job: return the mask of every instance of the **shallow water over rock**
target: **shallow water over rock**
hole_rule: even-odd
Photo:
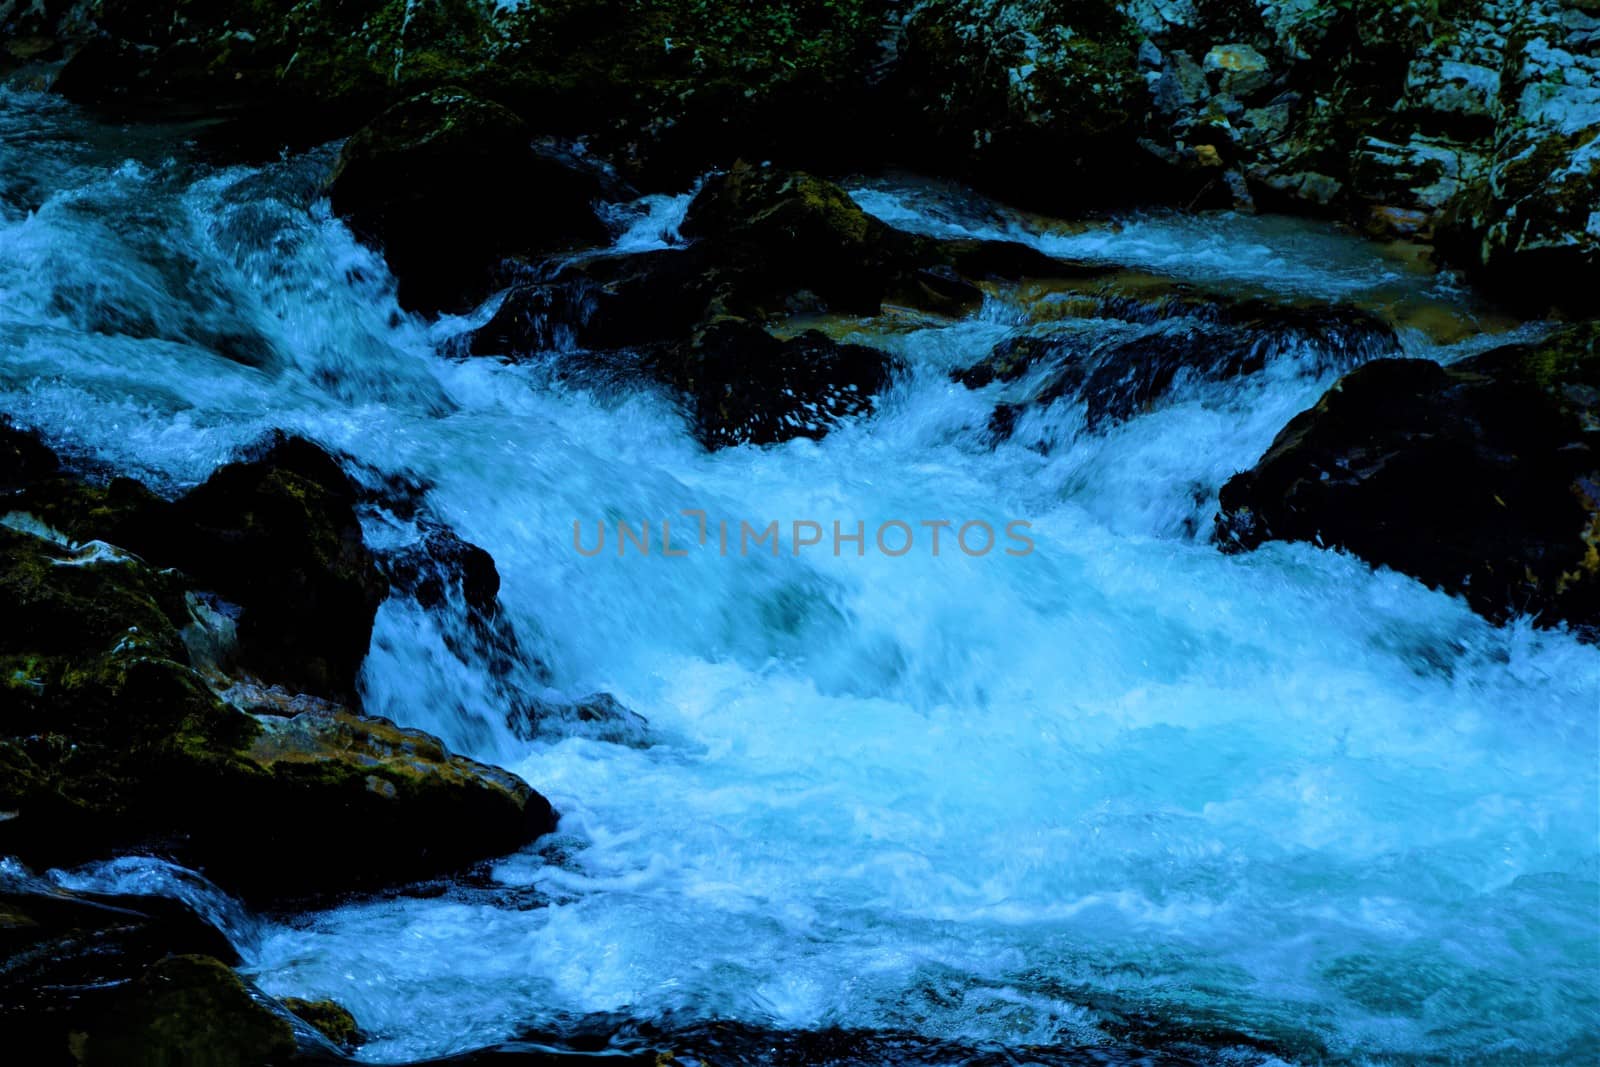
[[[996,285],[980,311],[957,320],[903,312],[826,322],[830,334],[888,349],[900,368],[870,416],[845,420],[823,440],[706,452],[675,395],[628,375],[573,369],[559,350],[514,360],[444,355],[495,307],[431,323],[402,313],[387,269],[316,198],[331,149],[257,168],[213,169],[151,136],[126,145],[53,100],[0,96],[0,263],[0,406],[84,464],[183,489],[272,429],[302,434],[347,457],[373,550],[398,556],[444,524],[494,557],[508,641],[475,639],[467,603],[396,596],[381,607],[360,682],[366,708],[524,776],[563,813],[559,832],[466,880],[251,921],[237,945],[253,978],[272,995],[337,999],[371,1038],[358,1055],[374,1063],[448,1056],[532,1035],[569,1039],[599,1018],[650,1047],[722,1048],[728,1062],[1025,1062],[1126,1062],[1140,1054],[1232,1063],[1582,1062],[1595,1011],[1598,650],[1520,619],[1500,628],[1412,580],[1306,544],[1226,557],[1210,543],[1218,491],[1340,372],[1311,346],[1225,376],[1177,376],[1161,394],[1092,429],[1073,393],[1022,410],[1001,441],[990,428],[1005,382],[970,389],[950,378],[1019,335],[1062,328],[1120,338],[1128,323],[1089,301],[1051,320],[1025,290]],[[1497,344],[1508,327],[1446,281],[1348,236],[1311,224],[1223,215],[1135,217],[1086,228],[1033,222],[908,184],[862,183],[859,203],[894,226],[1025,241],[1054,256],[1113,265],[1112,295],[1136,274],[1157,290],[1377,309],[1407,354],[1450,361]],[[574,708],[598,692],[649,719],[648,743],[619,744],[560,721],[519,729],[513,705]],[[677,245],[675,200],[607,212],[627,250]],[[1032,553],[969,555],[950,541],[962,524],[1028,522]],[[576,552],[573,523],[651,525],[653,552]],[[179,892],[164,876],[127,864],[79,876],[78,889]],[[739,552],[739,523],[779,525],[781,549]],[[891,556],[873,535],[892,521],[912,528],[913,550]],[[1406,318],[1415,306],[1454,323],[1443,339]],[[794,553],[795,522],[817,523],[825,540]],[[926,521],[953,523],[937,556]]]

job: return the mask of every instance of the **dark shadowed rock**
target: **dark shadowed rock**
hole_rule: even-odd
[[[762,326],[800,312],[820,311],[871,316],[894,304],[945,315],[969,314],[985,300],[981,281],[1081,277],[1104,269],[1061,262],[1019,244],[970,240],[937,240],[896,231],[863,211],[841,186],[813,175],[742,163],[709,180],[693,201],[682,228],[688,247],[637,254],[596,256],[568,266],[549,278],[518,283],[469,346],[477,354],[512,355],[553,350],[578,363],[588,353],[633,350],[636,365],[687,395],[695,413],[697,433],[709,447],[823,436],[839,419],[871,410],[871,396],[887,382],[891,359],[862,346],[837,344],[815,333],[780,341]]]
[[[887,383],[895,361],[886,352],[864,346],[836,342],[813,330],[783,341],[750,323],[730,319],[707,327],[691,340],[659,356],[658,374],[689,396],[694,406],[697,435],[708,448],[779,442],[797,437],[821,438],[842,419],[872,411],[874,397]]]
[[[200,584],[245,608],[239,624],[240,664],[263,678],[327,696],[349,700],[369,644],[373,620],[388,587],[364,543],[355,511],[356,492],[336,461],[311,442],[280,436],[254,458],[226,465],[175,504],[171,538],[134,546],[150,559],[180,567]]]
[[[292,703],[257,717],[222,702],[215,694],[229,679],[200,673],[189,652],[190,631],[206,627],[187,575],[155,569],[102,543],[72,549],[33,535],[0,527],[0,606],[31,625],[0,632],[0,779],[0,852],[47,865],[76,862],[119,849],[147,848],[200,867],[228,889],[254,899],[383,884],[429,876],[517,847],[554,825],[549,803],[513,775],[451,755],[436,739],[321,702]]]
[[[262,1067],[287,1060],[295,1053],[294,1031],[288,1019],[256,998],[232,968],[209,956],[177,955],[157,962],[131,983],[117,991],[107,1016],[84,1038],[82,1062],[88,1067],[167,1067],[176,1063],[210,1067]]]
[[[1591,313],[1600,283],[1600,137],[1600,107],[1595,110],[1595,124],[1574,133],[1535,129],[1521,132],[1499,147],[1499,155],[1481,178],[1465,188],[1444,213],[1437,238],[1444,255],[1498,295],[1538,315],[1552,308],[1565,308],[1578,315]]]
[[[603,242],[607,235],[592,206],[600,194],[599,180],[564,158],[534,149],[532,129],[508,109],[460,90],[440,88],[390,108],[348,140],[327,185],[334,209],[361,235],[380,245],[400,283],[400,300],[407,307],[424,311],[459,310],[487,296],[495,269],[509,256]]]
[[[1566,622],[1593,635],[1600,617],[1600,329],[1592,324],[1563,330],[1540,345],[1503,348],[1447,367],[1416,359],[1374,362],[1345,377],[1312,408],[1291,421],[1256,467],[1236,477],[1222,489],[1219,533],[1225,545],[1248,549],[1270,540],[1303,540],[1346,549],[1375,565],[1386,565],[1458,595],[1492,620],[1530,612],[1546,623]]]
[[[982,281],[1082,277],[1104,270],[1062,262],[1023,245],[1005,241],[938,240],[897,231],[864,212],[841,186],[814,175],[742,163],[708,181],[691,205],[681,231],[692,242],[684,248],[586,259],[546,277],[515,284],[494,318],[473,337],[471,350],[484,355],[567,348],[611,349],[682,340],[706,323],[728,315],[760,321],[812,310],[874,316],[888,303],[946,315],[967,314],[982,305]]]
[[[55,474],[59,468],[59,462],[54,452],[44,444],[38,433],[17,427],[6,416],[0,416],[0,493],[22,489]]]
[[[1092,430],[1123,421],[1151,408],[1184,382],[1214,381],[1256,373],[1278,358],[1297,358],[1308,375],[1349,367],[1400,351],[1393,329],[1372,314],[1345,306],[1295,307],[1252,300],[1229,304],[1183,292],[1154,302],[1111,296],[1093,302],[1094,318],[1125,323],[1123,331],[1067,329],[1043,336],[1020,336],[1000,343],[987,359],[953,375],[971,389],[1033,378],[1023,394],[1008,398],[1014,420],[1017,405],[1046,406],[1064,398],[1083,402],[1087,427]],[[1005,425],[994,427],[1003,438]]]
[[[690,207],[681,229],[684,237],[717,243],[725,248],[729,267],[736,269],[741,295],[758,306],[771,306],[806,290],[829,309],[860,314],[876,314],[894,275],[908,268],[913,241],[865,213],[839,185],[808,174],[740,164],[707,182]]]
[[[14,866],[0,872],[0,1032],[4,1032],[9,1053],[31,1064],[146,1063],[151,1052],[183,1034],[195,1040],[196,1031],[169,1017],[160,1024],[167,1036],[144,1033],[136,1048],[129,1039],[129,1008],[148,974],[165,983],[179,983],[179,975],[166,960],[172,954],[205,959],[205,984],[213,988],[244,989],[227,965],[239,962],[226,937],[180,901],[159,897],[138,897],[67,891]],[[229,1034],[213,1033],[206,1048],[191,1044],[189,1052],[211,1054],[168,1062],[241,1063],[226,1057],[246,1053],[263,1039],[280,1054],[284,1032],[271,1009],[230,998],[238,1028]]]
[[[278,435],[257,447],[252,458],[226,465],[179,501],[167,502],[136,481],[118,477],[102,487],[61,472],[34,479],[10,504],[79,543],[102,541],[122,547],[155,564],[184,571],[197,588],[215,592],[243,610],[238,625],[238,663],[266,681],[347,701],[354,697],[356,676],[368,649],[373,619],[388,587],[365,546],[355,512],[356,491],[336,461],[308,440]],[[41,471],[43,460],[36,456],[31,462]]]
[[[438,739],[424,733],[342,710],[306,712],[291,718],[262,718],[260,731],[241,754],[265,776],[251,775],[226,784],[230,801],[244,812],[262,811],[261,817],[235,816],[250,847],[226,847],[224,842],[209,842],[207,874],[252,896],[314,892],[330,885],[371,887],[452,870],[478,859],[508,852],[554,828],[556,817],[548,802],[513,774],[451,754]],[[295,856],[293,865],[284,865],[284,856]]]
[[[426,610],[435,610],[451,599],[459,599],[473,615],[491,619],[496,614],[500,577],[492,556],[483,549],[462,539],[447,528],[434,527],[427,530],[420,542],[388,557],[383,563],[394,591],[412,597]]]

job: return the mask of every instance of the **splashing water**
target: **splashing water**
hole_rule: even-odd
[[[22,95],[0,98],[0,406],[75,454],[178,489],[271,427],[303,433],[346,455],[377,499],[400,479],[425,486],[424,510],[493,554],[524,656],[517,685],[568,698],[605,690],[649,718],[654,746],[628,747],[577,736],[519,739],[486,667],[447,640],[461,620],[396,599],[382,608],[364,678],[367,707],[523,774],[564,813],[559,833],[444,894],[396,895],[267,923],[241,939],[249,970],[271,994],[337,998],[375,1039],[360,1054],[373,1062],[445,1054],[602,1012],[649,1020],[725,1018],[770,1028],[874,1027],[975,1044],[1050,1045],[1188,1035],[1227,1059],[1361,1063],[1584,1063],[1596,1040],[1599,654],[1561,633],[1488,626],[1455,600],[1340,554],[1292,544],[1225,558],[1207,540],[1218,488],[1333,380],[1290,358],[1246,379],[1184,385],[1151,412],[1092,435],[1070,402],[1032,414],[1032,429],[995,448],[984,431],[995,397],[948,380],[1020,327],[1001,299],[967,321],[925,324],[880,336],[907,364],[876,414],[817,441],[704,453],[674,401],[654,389],[570,380],[548,360],[445,359],[439,351],[465,320],[429,326],[399,312],[387,271],[316,200],[327,151],[256,169],[201,167],[174,142],[122,143],[55,102]],[[1341,299],[1394,284],[1394,264],[1306,225],[1222,217],[1151,217],[1042,248],[1212,281]],[[572,549],[573,522],[674,520],[684,508],[736,522],[886,523],[1031,521],[1032,555],[793,553],[584,558]],[[880,186],[859,196],[891,222],[987,233],[993,222]],[[617,212],[626,247],[668,247],[687,198],[660,198]],[[163,876],[137,866],[96,868],[75,884],[161,889]],[[365,519],[375,544],[402,544],[417,532],[375,503]]]

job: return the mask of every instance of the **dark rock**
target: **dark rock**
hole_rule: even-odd
[[[201,587],[213,590],[244,608],[238,632],[240,664],[267,680],[338,699],[353,699],[357,674],[368,649],[374,616],[387,593],[387,585],[363,539],[355,511],[356,491],[335,460],[305,439],[279,436],[253,458],[226,465],[174,504],[174,528],[168,537],[132,546],[152,560],[183,568]]]
[[[82,1062],[88,1067],[166,1067],[175,1063],[211,1067],[261,1067],[286,1060],[296,1052],[293,1028],[286,1018],[255,997],[233,970],[213,957],[180,954],[157,962],[135,981],[119,991],[107,1018],[86,1037]]]
[[[898,232],[865,213],[840,186],[812,175],[741,164],[708,182],[691,206],[681,232],[693,241],[688,247],[623,256],[598,256],[513,288],[492,320],[474,336],[470,348],[478,354],[637,350],[636,365],[687,394],[696,414],[698,435],[710,447],[822,436],[838,419],[870,410],[872,394],[888,381],[889,358],[861,346],[836,344],[815,333],[779,342],[758,324],[808,310],[874,316],[888,301],[950,316],[972,312],[984,301],[976,280],[1091,276],[1104,270],[1061,262],[1018,244],[969,240],[941,241]]]
[[[1232,479],[1222,491],[1218,533],[1226,546],[1249,549],[1269,540],[1302,540],[1345,549],[1373,564],[1389,566],[1465,598],[1475,610],[1496,621],[1527,612],[1546,624],[1565,622],[1592,636],[1600,622],[1600,422],[1600,329],[1592,324],[1566,329],[1540,345],[1503,348],[1447,367],[1419,360],[1383,360],[1345,376],[1315,407],[1292,420],[1255,468]]]
[[[912,241],[865,213],[840,186],[808,174],[740,164],[706,183],[691,205],[680,231],[686,238],[710,241],[725,247],[725,267],[736,272],[739,298],[757,307],[729,307],[742,314],[777,304],[796,293],[809,290],[827,309],[866,315],[878,313],[892,274],[907,267]]]
[[[728,319],[706,327],[689,342],[673,347],[657,357],[657,373],[692,399],[697,435],[707,448],[774,443],[798,437],[821,438],[842,419],[871,412],[875,395],[887,384],[895,361],[885,352],[864,346],[836,342],[813,330],[783,341],[753,323]]]
[[[597,692],[570,704],[545,700],[529,702],[516,710],[508,722],[515,734],[523,739],[580,737],[600,742],[645,748],[655,743],[648,721],[609,694]]]
[[[552,279],[514,285],[494,317],[473,335],[469,350],[479,355],[506,355],[579,347],[596,350],[612,350],[686,338],[724,292],[736,285],[719,261],[717,248],[702,244],[683,249],[661,250],[621,256],[600,257],[562,270]]]
[[[509,256],[605,242],[607,232],[592,208],[601,191],[596,177],[555,154],[534,149],[532,129],[508,109],[454,88],[427,92],[390,108],[348,140],[327,185],[334,208],[358,233],[380,245],[400,283],[400,301],[407,307],[424,311],[463,310],[488,294],[495,269]]]
[[[227,786],[236,809],[261,815],[229,820],[248,844],[209,843],[207,874],[252,896],[313,892],[329,886],[375,886],[452,870],[481,858],[508,852],[554,828],[556,817],[548,802],[513,774],[451,754],[432,736],[340,710],[261,720],[261,731],[242,754],[266,776],[241,777]],[[295,856],[293,866],[283,864],[284,856]]]
[[[552,827],[549,803],[512,775],[451,755],[434,738],[324,704],[278,709],[299,714],[254,717],[222,703],[191,663],[181,628],[198,626],[187,578],[172,571],[157,571],[102,544],[76,550],[0,527],[0,600],[8,614],[29,619],[29,628],[7,628],[0,643],[0,770],[0,851],[45,865],[79,861],[117,849],[148,847],[201,867],[227,888],[255,899],[421,878],[516,847]]]
[[[500,578],[493,557],[481,547],[465,541],[444,526],[428,528],[421,542],[389,557],[383,563],[394,592],[412,597],[426,610],[436,610],[450,600],[458,600],[474,615],[487,619],[496,615]]]
[[[1091,277],[1106,269],[1063,262],[1020,244],[999,241],[937,240],[897,231],[864,212],[839,185],[813,175],[741,163],[708,181],[691,205],[682,228],[688,247],[619,256],[598,256],[514,286],[496,315],[470,342],[473,353],[502,354],[577,347],[604,350],[680,341],[707,323],[725,315],[764,321],[811,310],[875,316],[886,301],[949,316],[969,313],[981,305],[984,294],[975,281]]]
[[[373,618],[388,589],[363,541],[355,510],[356,492],[336,461],[307,440],[279,436],[257,449],[256,458],[230,464],[175,503],[168,503],[134,480],[120,478],[100,487],[63,473],[34,480],[12,504],[77,542],[102,541],[125,547],[151,563],[183,570],[198,588],[216,591],[244,609],[238,628],[238,662],[265,680],[348,701],[354,698],[356,677],[369,645]]]
[[[6,416],[0,416],[0,494],[24,488],[55,474],[60,465],[55,453],[45,444],[37,433],[16,427]]]
[[[1347,367],[1399,352],[1398,341],[1391,327],[1372,314],[1345,306],[1293,307],[1259,301],[1219,302],[1193,294],[1183,293],[1153,302],[1112,296],[1094,301],[1095,317],[1126,321],[1130,328],[1119,332],[1067,330],[1044,336],[1020,336],[1000,343],[987,359],[952,376],[969,388],[1015,382],[1038,370],[1040,378],[1019,402],[1044,407],[1066,397],[1083,402],[1089,430],[1126,420],[1152,407],[1183,381],[1213,381],[1255,373],[1279,358],[1297,358],[1309,375]],[[993,428],[998,433],[1015,420],[1015,411]]]
[[[0,872],[0,1022],[11,1056],[23,1055],[30,1064],[52,1065],[85,1062],[148,1062],[140,1057],[156,1045],[145,1041],[140,1048],[121,1047],[134,1058],[117,1060],[112,1050],[126,1034],[129,1004],[142,979],[174,953],[201,957],[223,972],[239,958],[226,938],[181,901],[158,897],[137,897],[66,891],[13,867]],[[107,1042],[96,1061],[80,1057],[99,1039]],[[171,969],[153,972],[163,980],[172,978]],[[249,1013],[258,1024],[264,1015]]]

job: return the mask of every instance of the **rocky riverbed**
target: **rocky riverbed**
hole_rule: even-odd
[[[1596,823],[1600,776],[1600,336],[1594,323],[1600,203],[1600,10],[1587,0],[977,2],[840,0],[742,7],[676,0],[71,3],[0,3],[0,924],[0,1044],[26,1064],[567,1063],[594,1059],[718,1063],[1583,1063],[1594,1045]]]

